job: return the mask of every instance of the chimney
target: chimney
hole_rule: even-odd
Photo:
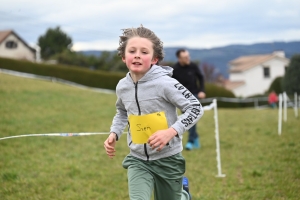
[[[279,57],[285,58],[285,52],[281,50],[277,50],[279,51],[275,51],[271,54],[278,56]]]

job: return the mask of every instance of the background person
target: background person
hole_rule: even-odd
[[[188,51],[184,49],[180,49],[176,51],[176,56],[178,60],[178,62],[173,66],[174,70],[173,73],[173,77],[177,80],[185,87],[195,96],[201,99],[206,97],[206,94],[204,92],[204,77],[196,64],[190,61],[190,57]],[[200,137],[196,130],[196,124],[191,128],[189,130],[189,134],[188,141],[185,147],[188,151],[194,148],[200,148]]]
[[[269,95],[268,98],[268,102],[271,108],[276,108],[277,106],[278,98],[276,93],[274,92],[276,91],[272,91]]]

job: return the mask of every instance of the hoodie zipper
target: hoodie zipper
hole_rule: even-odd
[[[138,100],[137,93],[138,86],[138,82],[136,83],[135,84],[135,99],[137,104],[138,110],[138,115],[141,115],[141,112]]]
[[[141,115],[140,105],[139,105],[137,93],[138,87],[138,82],[136,82],[135,85],[135,98],[138,109],[138,115]],[[144,143],[144,148],[145,154],[147,158],[147,161],[149,161],[149,156],[147,150],[147,146],[146,145],[148,144]]]

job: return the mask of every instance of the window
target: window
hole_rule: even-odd
[[[17,43],[14,41],[7,41],[5,45],[7,47],[5,48],[12,49],[17,48]]]
[[[263,67],[263,72],[264,78],[270,78],[270,68],[268,67]]]

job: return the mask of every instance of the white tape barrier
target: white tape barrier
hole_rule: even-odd
[[[27,73],[10,70],[0,68],[0,73],[17,76],[19,77],[35,79],[44,80],[53,82],[57,82],[63,84],[75,87],[82,89],[86,89],[95,91],[96,92],[110,94],[115,94],[115,91],[113,90],[97,88],[87,86],[79,84],[69,81],[54,77],[38,75]]]
[[[214,97],[210,98],[207,98],[198,100],[202,103],[208,103],[212,101],[214,100],[212,99],[217,99],[217,101],[227,102],[236,103],[249,103],[253,102],[254,103],[254,107],[259,110],[262,109],[270,108],[271,107],[267,104],[268,105],[259,105],[259,102],[262,101],[266,102],[268,101],[268,97],[264,97],[250,98],[240,99],[242,98],[236,98],[218,97]],[[286,107],[294,107],[295,103],[291,101],[287,95],[286,96]],[[300,103],[298,103],[298,107],[299,105]]]
[[[216,150],[217,156],[216,158],[217,162],[217,166],[218,174],[217,173],[216,177],[224,177],[227,175],[223,174],[222,175],[221,164],[221,156],[220,149],[219,132],[218,117],[217,104],[217,100],[215,99],[213,99],[213,103],[209,104],[211,105],[205,106],[202,108],[205,110],[210,110],[214,109],[214,113],[215,127],[215,132],[216,146]]]
[[[32,134],[20,135],[4,137],[0,138],[0,140],[12,139],[16,138],[29,137],[45,137],[43,136],[50,137],[66,137],[81,136],[100,135],[106,135],[110,133],[108,132],[87,132],[83,133],[52,133],[36,134]],[[215,98],[212,103],[208,106],[203,107],[204,110],[210,110],[214,108],[215,129],[216,148],[217,156],[217,163],[218,173],[217,177],[225,177],[226,175],[221,173],[221,158],[220,151],[219,134],[218,119],[217,106],[217,102]],[[124,132],[124,134],[127,134],[127,132]]]
[[[39,137],[44,136],[51,137],[51,136],[58,137],[56,136],[63,137],[67,137],[78,136],[82,136],[99,135],[106,135],[110,133],[108,132],[87,132],[85,133],[52,133],[36,134],[31,134],[21,135],[11,136],[0,138],[0,140],[11,139],[15,138],[28,137]]]
[[[212,103],[209,105],[202,108],[205,110],[209,110],[214,109],[215,129],[216,148],[217,156],[217,165],[218,173],[217,177],[224,177],[227,175],[223,174],[222,175],[221,166],[221,157],[220,150],[219,133],[218,120],[217,105],[217,101],[215,98]],[[66,137],[81,136],[100,135],[106,135],[110,133],[108,132],[87,132],[83,133],[52,133],[36,134],[32,134],[20,135],[4,137],[0,138],[0,140],[12,139],[16,138],[29,137],[45,137],[43,136],[50,137]],[[124,132],[125,134],[128,132]]]
[[[204,111],[213,109],[215,106],[214,102],[213,104],[212,102],[211,104],[203,107],[203,109]]]
[[[213,99],[217,99],[217,101],[227,102],[238,103],[249,103],[254,102],[254,105],[258,105],[258,101],[268,101],[268,97],[264,97],[250,98],[243,99],[239,98],[220,97],[214,97],[210,98],[200,99],[200,102],[203,103],[208,103],[213,101]]]

